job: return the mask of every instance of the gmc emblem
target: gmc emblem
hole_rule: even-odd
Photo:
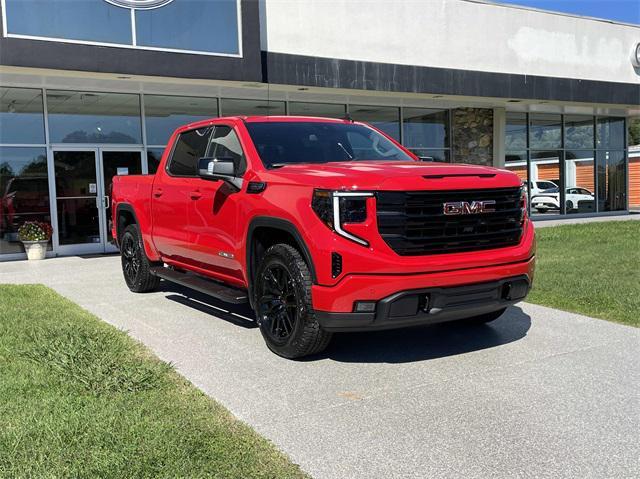
[[[458,215],[475,214],[495,212],[495,206],[496,202],[493,200],[487,200],[485,201],[475,201],[469,202],[465,201],[457,202],[447,202],[443,204],[443,211],[445,215]]]

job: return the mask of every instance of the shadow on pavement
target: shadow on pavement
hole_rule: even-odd
[[[258,328],[255,320],[255,316],[248,304],[236,305],[223,302],[207,295],[168,281],[161,281],[158,290],[168,293],[165,297],[169,300],[179,303],[215,317],[245,328]]]
[[[317,356],[309,358],[310,360],[326,358],[341,362],[349,362],[372,363],[376,362],[399,363],[426,360],[450,356],[490,348],[519,340],[526,335],[531,325],[531,318],[518,307],[511,307],[500,319],[488,324],[471,324],[460,322],[453,322],[436,325],[394,330],[360,333],[343,333],[334,335],[331,344],[325,352]]]

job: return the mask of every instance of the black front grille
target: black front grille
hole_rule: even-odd
[[[404,256],[463,252],[512,246],[519,243],[522,235],[523,217],[520,188],[501,188],[499,189],[395,192],[387,191],[377,193],[377,219],[379,232],[387,244],[397,253]],[[495,212],[455,215],[445,215],[443,205],[447,202],[475,202],[487,200],[495,200]]]

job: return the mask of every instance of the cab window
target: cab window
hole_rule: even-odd
[[[198,160],[206,155],[207,147],[212,130],[212,126],[204,128],[187,131],[180,134],[176,142],[167,170],[170,175],[175,176],[196,176]]]

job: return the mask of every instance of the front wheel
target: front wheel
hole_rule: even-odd
[[[126,227],[122,235],[120,243],[122,269],[125,281],[129,289],[133,292],[141,293],[155,290],[159,284],[160,278],[150,273],[151,263],[148,259],[144,250],[139,230],[137,225],[132,224]]]
[[[311,275],[307,265],[298,250],[288,244],[276,244],[267,250],[257,271],[255,292],[255,303],[258,325],[265,341],[270,350],[283,357],[292,359],[318,353],[325,349],[330,341],[332,334],[321,329],[314,312],[311,299]]]

